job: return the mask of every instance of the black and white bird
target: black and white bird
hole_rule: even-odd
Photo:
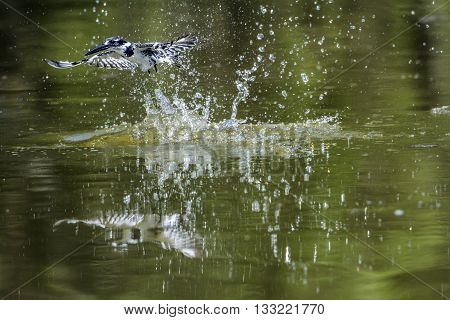
[[[174,64],[180,66],[178,59],[180,55],[196,46],[197,42],[197,37],[190,35],[186,35],[172,41],[162,42],[132,43],[119,36],[108,38],[100,45],[86,52],[84,56],[91,56],[74,62],[44,59],[44,61],[54,68],[63,69],[72,68],[84,64],[101,68],[125,70],[134,70],[138,68],[145,72],[150,72],[153,68],[157,72],[157,64],[164,63]]]

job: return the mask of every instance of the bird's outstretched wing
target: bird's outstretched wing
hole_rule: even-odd
[[[167,59],[172,60],[181,54],[195,47],[198,41],[197,37],[190,35],[186,35],[175,40],[168,42],[158,42],[140,43],[136,44],[136,48],[138,48],[145,55],[155,59],[156,60],[163,59]]]
[[[47,59],[44,59],[44,61],[54,68],[63,69],[72,68],[84,64],[89,65],[94,67],[110,69],[127,70],[133,70],[138,66],[124,58],[120,57],[109,56],[115,53],[111,51],[106,51],[108,52],[103,52],[97,55],[92,56],[92,57],[73,62],[65,61],[59,61]]]

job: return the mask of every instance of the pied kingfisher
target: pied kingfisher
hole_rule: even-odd
[[[44,59],[46,63],[55,68],[61,69],[72,68],[82,64],[86,64],[92,66],[102,68],[113,68],[123,70],[134,70],[139,67],[143,72],[149,72],[153,68],[157,71],[157,64],[163,62],[180,66],[178,59],[179,55],[193,48],[197,43],[197,37],[190,35],[186,35],[175,40],[167,42],[158,42],[136,43],[129,42],[119,36],[113,37],[106,39],[104,43],[86,52],[85,56],[93,56],[73,62]]]

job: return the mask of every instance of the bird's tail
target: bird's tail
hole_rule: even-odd
[[[44,59],[42,60],[51,66],[58,69],[66,69],[75,67],[87,61],[85,59],[73,62],[65,61],[59,61],[47,59]]]

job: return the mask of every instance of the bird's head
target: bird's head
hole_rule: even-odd
[[[120,36],[116,36],[116,37],[107,38],[103,43],[85,53],[85,56],[92,55],[92,54],[107,50],[112,50],[118,52],[124,51],[125,52],[127,48],[130,44],[130,42],[128,42]]]

